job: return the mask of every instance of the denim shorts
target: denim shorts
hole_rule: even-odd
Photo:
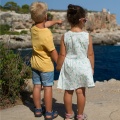
[[[44,86],[53,86],[54,82],[54,71],[50,72],[41,72],[37,70],[33,69],[32,70],[32,78],[33,84],[40,84]]]

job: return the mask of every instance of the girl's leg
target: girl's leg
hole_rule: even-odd
[[[41,108],[41,93],[40,95],[41,89],[41,85],[40,84],[36,84],[35,86],[34,84],[33,93],[33,100],[36,108],[39,109]]]
[[[73,114],[72,105],[72,98],[74,90],[65,90],[64,95],[64,103],[67,115],[68,114]]]
[[[81,88],[76,89],[77,101],[78,115],[82,115],[84,110],[86,98],[85,100],[85,88],[83,87]]]

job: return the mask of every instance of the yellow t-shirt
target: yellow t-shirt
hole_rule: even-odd
[[[33,51],[31,59],[31,67],[42,72],[50,72],[54,70],[54,68],[52,60],[50,54],[51,51],[55,49],[54,43],[53,40],[53,36],[51,32],[48,28],[45,28],[41,29],[35,26],[34,25],[31,29],[31,37],[32,41]]]

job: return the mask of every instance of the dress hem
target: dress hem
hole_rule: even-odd
[[[60,87],[56,87],[59,89],[66,90],[75,90],[79,88],[85,87],[86,88],[94,88],[95,86],[96,85],[92,86],[83,86],[72,89],[65,89]]]

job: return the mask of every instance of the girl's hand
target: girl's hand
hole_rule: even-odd
[[[92,67],[92,72],[94,76],[94,69]]]

